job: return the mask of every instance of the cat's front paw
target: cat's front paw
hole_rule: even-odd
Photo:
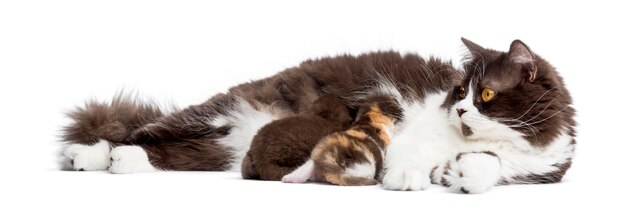
[[[413,168],[390,168],[385,175],[382,183],[382,187],[387,190],[412,191],[424,190],[430,186],[430,182],[428,176],[420,170]]]
[[[440,179],[439,184],[449,187],[450,190],[454,192],[475,194],[476,193],[482,193],[486,191],[490,188],[496,185],[500,178],[501,163],[497,155],[490,152],[475,152],[471,153],[460,153],[455,159],[451,160],[441,169],[436,169],[434,171],[441,170],[442,174]]]

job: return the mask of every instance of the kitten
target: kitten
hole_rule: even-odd
[[[393,139],[385,154],[382,187],[391,190],[419,190],[427,188],[431,182],[447,186],[454,192],[480,193],[496,185],[522,183],[559,183],[571,164],[574,156],[576,131],[571,97],[562,79],[554,67],[519,40],[513,41],[507,51],[498,51],[484,48],[463,38],[470,56],[459,71],[450,62],[435,58],[425,58],[411,53],[402,55],[396,52],[373,52],[356,56],[344,55],[305,61],[296,67],[290,68],[271,77],[239,85],[200,104],[170,113],[164,113],[155,106],[122,95],[115,98],[111,103],[91,102],[69,114],[73,122],[64,128],[63,139],[68,144],[63,153],[73,170],[108,170],[113,173],[130,173],[160,170],[205,170],[212,171],[239,170],[256,132],[265,125],[275,120],[305,112],[315,100],[324,95],[337,95],[350,107],[357,107],[363,96],[375,92],[394,97],[400,103],[402,120],[396,126]]]
[[[393,97],[385,96],[374,96],[369,98],[361,108],[360,107],[358,116],[352,127],[346,131],[335,133],[325,137],[316,145],[311,154],[311,158],[310,162],[305,164],[295,172],[286,176],[282,180],[285,182],[303,182],[307,180],[311,180],[339,185],[355,186],[356,185],[373,185],[377,184],[378,175],[381,171],[386,147],[390,142],[394,125],[400,118],[401,111],[399,106]]]
[[[327,95],[321,97],[314,102],[310,111],[292,117],[288,117],[274,121],[266,125],[259,130],[253,139],[249,150],[243,161],[241,170],[243,178],[248,179],[275,180],[279,180],[284,176],[297,168],[310,158],[311,151],[324,136],[347,129],[353,120],[350,114],[350,109],[336,96]]]

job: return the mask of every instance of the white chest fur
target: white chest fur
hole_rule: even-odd
[[[509,138],[485,139],[469,139],[462,135],[459,129],[452,125],[448,111],[440,107],[446,96],[445,92],[430,95],[423,102],[408,102],[402,103],[404,111],[404,120],[395,130],[395,135],[388,148],[385,163],[385,169],[419,170],[421,174],[429,174],[432,169],[440,164],[456,157],[457,154],[467,152],[480,152],[489,151],[497,154],[501,161],[502,168],[500,172],[503,179],[507,179],[517,176],[548,173],[558,170],[557,164],[564,163],[573,156],[573,147],[570,136],[563,135],[555,139],[553,143],[544,148],[536,148],[529,144],[521,135],[513,135]]]

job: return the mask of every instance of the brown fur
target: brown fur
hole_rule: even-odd
[[[106,139],[115,142],[119,142],[125,139],[135,130],[163,116],[163,112],[156,105],[148,103],[142,103],[137,99],[125,96],[123,93],[118,93],[110,103],[103,103],[92,100],[87,102],[84,107],[78,107],[66,115],[75,122],[64,128],[63,140],[69,142],[85,144],[91,144],[97,142],[98,139]]]
[[[313,150],[311,155],[315,168],[315,176],[314,180],[326,182],[338,185],[352,186],[357,185],[372,185],[377,184],[378,175],[382,169],[384,153],[386,147],[390,142],[390,134],[384,128],[385,126],[392,127],[400,118],[401,109],[393,97],[387,96],[376,96],[369,97],[364,106],[360,107],[358,118],[350,129],[344,132],[335,133],[324,138]],[[346,169],[355,164],[373,164],[376,169],[372,175],[375,179],[364,177],[359,177],[346,173]]]
[[[310,154],[314,147],[324,136],[347,129],[352,121],[349,108],[338,98],[334,96],[326,95],[321,97],[313,103],[312,110],[302,114],[274,121],[266,125],[258,131],[252,142],[250,149],[243,161],[242,168],[242,176],[246,179],[279,180],[285,175],[291,172],[310,158]]]

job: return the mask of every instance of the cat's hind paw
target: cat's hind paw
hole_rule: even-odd
[[[158,170],[151,165],[147,154],[145,150],[138,146],[120,146],[114,148],[111,152],[111,165],[109,168],[109,172],[116,174],[123,174],[143,172],[150,172]]]
[[[110,146],[108,142],[104,140],[101,140],[97,143],[92,145],[72,144],[66,147],[63,152],[63,156],[71,163],[67,166],[71,169],[78,171],[99,171],[106,170],[110,165]]]

